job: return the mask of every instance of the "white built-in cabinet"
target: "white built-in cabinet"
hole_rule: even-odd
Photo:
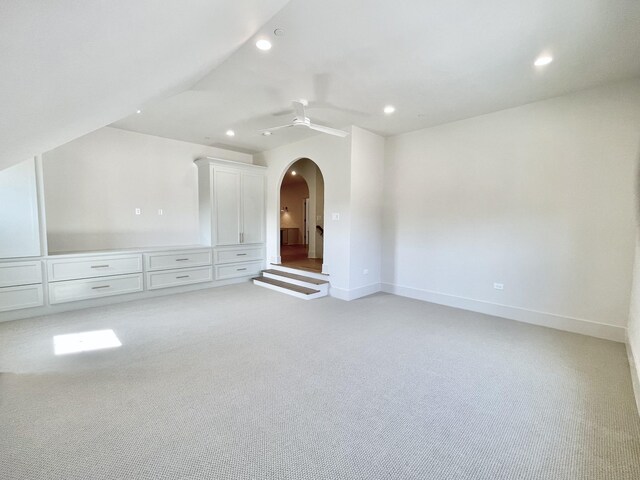
[[[210,241],[212,246],[236,245],[245,244],[260,244],[265,242],[265,176],[262,170],[254,171],[255,166],[248,170],[245,166],[239,167],[229,166],[227,161],[222,165],[217,165],[211,161],[203,162],[199,161],[198,165],[202,172],[205,192],[201,195],[201,206],[205,202],[205,211],[210,218],[205,218],[202,225],[204,238]]]
[[[0,321],[74,308],[70,304],[94,305],[105,297],[144,298],[158,294],[157,290],[195,289],[207,285],[221,285],[238,282],[258,275],[265,265],[265,221],[266,167],[208,158],[197,159],[201,234],[201,245],[168,248],[144,248],[119,251],[52,253],[47,252],[40,159],[30,160],[0,171]],[[22,310],[25,314],[13,314]]]
[[[219,280],[257,275],[264,266],[266,174],[266,167],[221,160],[207,157],[199,159],[195,162],[198,167],[200,210],[201,243],[214,247],[214,277]]]
[[[38,190],[36,159],[30,159],[0,171],[0,258],[36,257],[41,255]]]

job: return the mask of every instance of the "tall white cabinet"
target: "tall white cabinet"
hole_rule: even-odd
[[[214,251],[214,276],[216,280],[223,280],[257,275],[264,268],[265,260],[265,228],[266,167],[258,166],[206,157],[194,161],[198,167],[201,243],[212,246]]]
[[[0,171],[0,258],[36,257],[41,255],[37,175],[35,158],[23,162]]]

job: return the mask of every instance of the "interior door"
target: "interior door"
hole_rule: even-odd
[[[242,173],[242,207],[243,243],[263,243],[265,240],[265,212],[265,176],[258,174]]]
[[[216,245],[234,245],[240,243],[241,223],[241,173],[237,171],[221,169],[216,168],[214,171],[214,188],[216,219],[214,227],[215,231],[213,237]]]

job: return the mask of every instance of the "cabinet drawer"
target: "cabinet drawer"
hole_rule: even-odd
[[[0,287],[15,286],[42,283],[42,267],[40,261],[32,261],[28,262],[20,262],[0,263]]]
[[[201,268],[182,269],[157,272],[151,272],[147,274],[147,289],[151,290],[156,289],[164,288],[197,283],[208,282],[212,280],[212,267],[199,267]]]
[[[12,287],[6,287],[0,288],[0,311],[6,311],[41,306],[43,305],[43,288],[42,283],[38,285],[32,285]]]
[[[257,275],[261,272],[263,265],[263,261],[256,261],[258,262],[253,262],[233,264],[216,266],[215,268],[216,276],[215,274],[216,280],[220,280]]]
[[[133,254],[129,255],[111,255],[48,260],[48,281],[56,281],[89,278],[122,274],[137,273],[142,271],[142,255],[138,254]]]
[[[163,270],[179,268],[211,265],[211,249],[204,250],[170,251],[145,254],[145,266],[148,271]]]
[[[49,302],[53,304],[97,298],[129,293],[138,292],[143,290],[143,274],[129,274],[131,275],[108,276],[101,278],[63,281],[49,284]]]
[[[214,249],[214,256],[215,264],[237,263],[238,262],[262,260],[264,256],[262,247],[238,247],[240,248],[226,249]]]

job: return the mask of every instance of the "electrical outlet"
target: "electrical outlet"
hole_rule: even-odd
[[[493,285],[494,289],[499,290],[504,290],[504,284],[500,283],[494,283]]]
[[[163,209],[158,209],[158,215],[161,216],[163,215]]]
[[[135,215],[141,215],[141,209],[139,208],[135,208]]]

